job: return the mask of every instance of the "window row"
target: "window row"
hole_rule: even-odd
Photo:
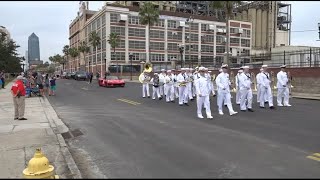
[[[190,33],[186,34],[185,36],[185,40],[189,40],[189,35],[190,35],[191,38],[191,41],[198,41],[198,34],[189,34]]]
[[[120,36],[125,36],[125,27],[113,26],[110,27],[110,32],[114,32],[118,34]]]
[[[146,35],[145,29],[130,28],[129,29],[129,36],[132,36],[145,37]]]
[[[205,35],[201,37],[202,42],[205,42],[203,43],[208,42],[214,42],[214,35]]]
[[[125,52],[111,52],[111,61],[125,61]]]
[[[150,33],[150,38],[157,38],[164,39],[164,31],[155,30],[151,30]]]
[[[163,54],[157,54],[151,53],[150,56],[150,60],[153,61],[165,61],[165,55]]]
[[[146,53],[131,53],[133,54],[132,59],[132,61],[145,61],[146,59]]]
[[[181,40],[182,38],[182,32],[171,32],[171,31],[167,33],[167,39],[170,40]]]
[[[201,52],[212,52],[213,54],[214,50],[214,46],[205,45],[201,45]]]
[[[129,48],[132,49],[146,49],[146,46],[145,41],[129,41]]]
[[[164,43],[162,42],[150,42],[150,49],[153,50],[164,50]]]

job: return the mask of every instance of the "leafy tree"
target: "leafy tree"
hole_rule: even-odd
[[[224,63],[230,64],[229,57],[229,53],[230,49],[229,44],[229,23],[228,23],[233,14],[233,11],[237,5],[241,5],[242,3],[242,1],[210,1],[210,7],[213,9],[219,9],[224,11],[226,15],[226,37],[227,41],[226,42],[226,46],[225,48],[227,53],[226,56],[227,62]]]
[[[70,48],[69,51],[69,55],[73,58],[74,58],[75,61],[75,58],[79,56],[79,50],[76,48]]]
[[[64,70],[64,66],[67,61],[68,63],[69,49],[70,49],[69,45],[65,45],[63,48],[62,53],[63,51],[64,57],[67,59],[64,59],[62,63],[63,67],[63,71]]]
[[[96,58],[95,57],[97,63],[97,48],[99,45],[101,41],[101,39],[97,32],[94,31],[90,33],[89,37],[89,41],[95,50]],[[97,69],[97,66],[96,67]]]
[[[3,33],[0,33],[0,70],[4,70],[6,72],[14,73],[21,72],[22,70],[21,66],[21,62],[23,59],[22,57],[18,57],[17,48],[21,47],[12,40],[8,40],[7,38],[7,34]]]
[[[140,23],[144,25],[148,25],[148,31],[150,35],[150,27],[154,25],[155,23],[159,21],[159,10],[155,8],[155,6],[151,3],[153,2],[145,2],[143,6],[139,9]],[[150,62],[150,36],[147,37],[149,37],[148,39],[149,47],[148,52],[149,60]]]
[[[80,46],[78,47],[79,51],[79,52],[83,53],[83,55],[85,63],[86,65],[86,59],[85,61],[86,53],[88,53],[90,51],[90,47],[87,45],[86,41],[82,41],[81,43],[80,41]]]
[[[109,36],[108,43],[110,44],[114,51],[114,55],[115,55],[116,49],[116,47],[118,47],[120,39],[120,38],[117,33],[113,32],[109,34]],[[119,70],[118,65],[118,60],[117,63],[117,74],[118,72],[118,68]]]

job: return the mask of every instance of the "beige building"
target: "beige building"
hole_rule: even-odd
[[[160,10],[166,11],[170,11],[175,12],[176,10],[176,5],[177,1],[151,1],[155,6],[157,8]],[[142,6],[145,2],[149,2],[147,1],[116,1],[115,4],[117,4],[125,6],[129,6],[138,7]]]

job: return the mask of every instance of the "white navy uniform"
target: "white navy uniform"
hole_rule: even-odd
[[[238,73],[235,78],[236,90],[236,104],[240,104],[241,94],[240,95],[239,81],[239,77],[242,73],[243,72],[238,72]]]
[[[278,91],[277,96],[277,102],[278,106],[292,106],[289,103],[289,95],[288,78],[287,73],[283,71],[281,71],[277,73],[277,87]],[[284,96],[283,105],[282,103],[282,99]]]
[[[177,79],[177,75],[175,74],[173,74],[174,82],[174,90],[175,98],[177,98],[178,100],[179,96],[179,91]]]
[[[188,99],[193,100],[192,92],[193,86],[192,77],[193,79],[192,75],[193,77],[192,73],[186,73],[187,79],[188,81],[187,86],[188,90],[187,91],[187,95]]]
[[[147,96],[150,97],[149,88],[149,79],[150,77],[146,75],[143,75],[142,79],[143,83],[142,90],[143,98],[147,97],[145,96],[146,94],[144,93],[147,93]]]
[[[231,99],[230,88],[231,82],[230,82],[228,73],[221,72],[217,77],[216,79],[216,83],[218,90],[218,97],[217,101],[219,113],[221,115],[223,115],[222,107],[223,103],[224,100],[229,110],[230,115],[232,115],[238,113],[234,111],[231,103]]]
[[[160,83],[159,86],[160,94],[161,96],[165,95],[165,92],[164,79],[166,75],[165,73],[160,73],[159,75],[159,79]]]
[[[155,99],[155,95],[157,95],[157,96],[160,100],[161,95],[160,94],[160,87],[159,82],[156,82],[155,79],[156,78],[152,78],[150,82],[153,84],[153,88],[152,99]],[[160,79],[157,80],[160,81]]]
[[[198,118],[203,118],[202,113],[202,106],[204,105],[206,112],[207,118],[212,118],[211,113],[210,105],[209,96],[211,92],[212,88],[210,81],[205,77],[200,75],[200,76],[195,82],[196,91],[197,97],[197,112]]]
[[[193,81],[194,79],[192,90],[192,96],[195,97],[196,97],[195,81],[199,78],[200,74],[199,76],[198,72],[194,72],[192,76],[193,76]]]
[[[187,88],[186,84],[182,85],[180,84],[185,81],[186,81],[186,77],[185,73],[181,74],[183,73],[179,73],[177,77],[177,80],[179,92],[179,105],[181,105],[185,103],[188,103],[187,92]]]
[[[251,86],[252,82],[251,81],[251,77],[250,73],[246,73],[244,72],[240,74],[238,78],[239,82],[239,89],[241,97],[240,98],[240,109],[243,110],[252,109],[252,100],[253,96]],[[246,106],[246,102],[247,100],[247,104]]]
[[[260,78],[261,72],[257,74],[256,77],[256,81],[257,85],[256,83],[257,91],[257,103],[260,103],[260,97],[261,93],[260,88]]]
[[[164,80],[166,87],[166,102],[171,102],[169,101],[173,102],[174,100],[174,75],[172,74],[170,75],[166,75],[165,78],[165,82]]]
[[[269,102],[269,107],[273,107],[273,99],[272,92],[270,84],[271,84],[271,79],[270,73],[262,71],[259,77],[260,89],[260,107],[264,107],[265,97],[266,96],[267,96],[268,104]]]

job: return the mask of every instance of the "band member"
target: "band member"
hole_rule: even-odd
[[[249,66],[244,66],[243,69],[244,72],[239,75],[238,78],[238,84],[241,97],[240,98],[240,109],[245,112],[248,108],[248,111],[253,112],[252,107],[252,100],[253,96],[251,86],[252,82],[251,81],[251,75],[249,72]]]
[[[168,69],[167,74],[165,77],[166,94],[166,102],[170,102],[174,103],[174,76],[171,72],[171,70],[169,70]]]
[[[186,68],[186,71],[187,83],[188,81],[187,86],[187,94],[188,100],[189,98],[192,102],[193,100],[192,92],[193,80],[193,76],[191,71],[193,70],[190,68]]]
[[[286,71],[286,65],[283,65],[279,68],[281,68],[281,71],[277,73],[277,87],[278,91],[277,96],[277,106],[292,106],[289,103],[289,90],[288,86],[289,80]],[[284,98],[283,103],[282,105],[282,97]]]
[[[165,90],[164,81],[165,75],[166,77],[165,69],[161,69],[161,72],[159,76],[160,83],[159,84],[160,94],[162,98],[164,94],[165,96]]]
[[[148,98],[150,98],[149,87],[150,78],[149,73],[145,72],[144,73],[144,74],[142,78],[143,84],[142,88],[143,98],[145,98],[145,93],[147,93]]]
[[[154,73],[154,77],[152,78],[150,82],[153,84],[153,90],[152,99],[155,100],[155,95],[157,94],[159,101],[160,99],[161,101],[162,97],[160,94],[160,79],[158,73]]]
[[[200,66],[199,70],[200,76],[195,82],[196,89],[197,93],[197,114],[198,118],[204,118],[202,115],[202,106],[204,105],[206,112],[207,117],[208,119],[212,119],[211,111],[210,107],[209,96],[211,92],[211,88],[212,88],[210,80],[208,80],[205,76],[204,68]]]
[[[239,105],[240,105],[240,99],[241,95],[240,95],[239,80],[239,75],[240,77],[243,72],[243,68],[239,68],[241,69],[238,71],[238,73],[235,78],[236,90],[236,104]]]
[[[264,108],[265,100],[265,96],[267,96],[270,109],[274,109],[273,102],[273,98],[271,88],[271,77],[269,73],[267,71],[267,65],[263,65],[262,68],[263,70],[260,76],[259,75],[260,91],[261,91],[260,98],[260,108]]]
[[[192,89],[193,87],[192,94],[193,98],[197,97],[196,96],[195,82],[199,77],[200,79],[200,74],[198,73],[198,69],[200,68],[196,67],[194,72],[193,73],[193,81],[194,81],[193,85]]]
[[[179,90],[179,104],[181,107],[184,103],[186,106],[190,106],[188,105],[187,90],[186,92],[187,88],[186,86],[187,86],[186,76],[185,72],[186,72],[185,68],[181,68],[181,72],[178,74],[177,79]]]
[[[212,89],[211,87],[211,92],[214,97],[216,96],[214,88],[214,83],[215,79],[213,79],[213,76],[212,71],[208,71],[209,80],[211,84]]]
[[[179,88],[177,81],[177,71],[174,69],[171,70],[174,78],[174,93],[177,100],[179,97],[179,90],[178,86]]]
[[[222,106],[224,100],[229,110],[229,112],[231,116],[235,114],[237,114],[238,113],[234,111],[232,106],[231,101],[230,87],[231,83],[229,79],[228,69],[227,65],[222,65],[222,67],[221,67],[223,72],[218,75],[216,79],[216,84],[218,88],[218,99],[217,101],[219,113],[221,115],[223,115]]]
[[[256,77],[256,81],[257,85],[256,83],[257,89],[257,103],[260,103],[260,97],[261,93],[260,88],[260,76],[263,70],[261,67],[260,71],[261,72],[257,74]]]

